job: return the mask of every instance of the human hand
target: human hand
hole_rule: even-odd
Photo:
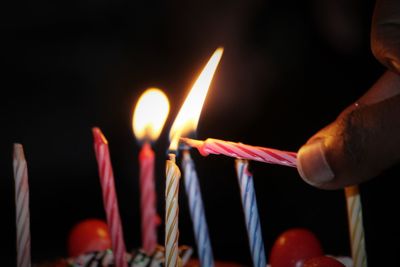
[[[298,152],[298,170],[302,178],[311,185],[324,189],[335,189],[359,183],[370,179],[391,166],[400,161],[400,30],[400,2],[396,0],[379,0],[376,5],[374,13],[371,37],[371,45],[376,58],[389,69],[375,84],[375,85],[354,104],[350,106],[341,113],[336,120],[314,135]]]

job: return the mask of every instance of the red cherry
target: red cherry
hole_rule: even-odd
[[[311,258],[304,262],[303,267],[344,267],[346,266],[334,258],[327,256],[321,256],[317,257]]]
[[[285,231],[278,237],[273,245],[270,256],[270,263],[271,267],[298,267],[302,266],[303,262],[308,259],[311,258],[324,255],[321,243],[314,234],[314,233],[309,230],[301,228],[294,228]]]
[[[107,225],[104,221],[96,219],[87,219],[76,224],[72,229],[69,234],[68,241],[68,255],[71,257],[75,257],[82,254],[95,251],[104,250],[111,248],[111,239],[109,234]]]

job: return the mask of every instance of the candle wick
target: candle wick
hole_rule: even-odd
[[[189,145],[184,142],[180,142],[180,146],[184,153],[189,153],[189,152],[191,148]]]
[[[172,153],[169,153],[168,155],[170,162],[171,160],[174,164],[176,161],[176,154]]]

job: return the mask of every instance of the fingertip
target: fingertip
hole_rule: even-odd
[[[326,184],[331,183],[335,176],[333,171],[326,158],[326,148],[324,144],[324,139],[318,139],[313,142],[307,144],[300,148],[298,155],[298,170],[299,174],[305,182],[313,186],[322,187]]]

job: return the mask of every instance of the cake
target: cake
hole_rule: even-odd
[[[50,262],[46,262],[39,264],[34,264],[33,267],[114,267],[113,260],[113,254],[111,250],[104,250],[100,251],[96,251],[83,254],[76,257],[58,260]],[[143,250],[139,249],[134,250],[130,253],[126,253],[126,257],[128,265],[128,267],[160,267],[164,266],[164,249],[162,246],[158,246],[152,255],[147,255]],[[179,250],[179,254],[182,266],[186,266],[190,259],[193,252],[192,248],[187,246],[180,246]]]

